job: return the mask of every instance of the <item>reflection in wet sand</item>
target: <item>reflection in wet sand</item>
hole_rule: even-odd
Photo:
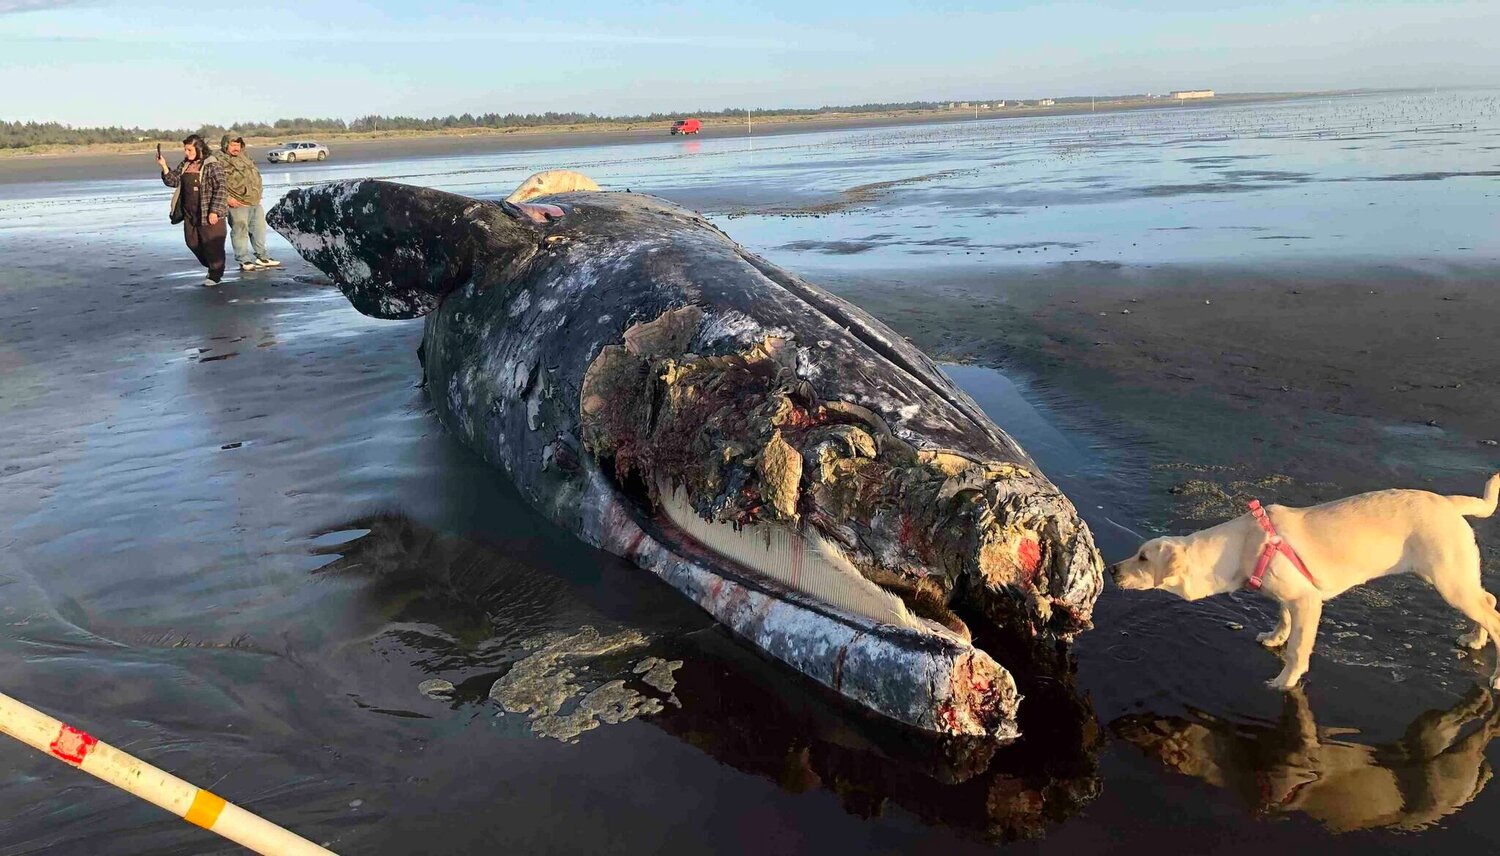
[[[1429,710],[1416,719],[1397,742],[1372,746],[1333,739],[1341,730],[1319,729],[1301,689],[1286,694],[1281,720],[1272,725],[1241,723],[1193,710],[1186,716],[1128,715],[1111,724],[1111,730],[1172,770],[1233,791],[1259,814],[1302,812],[1336,832],[1386,827],[1410,830],[1426,827],[1472,803],[1493,775],[1484,751],[1500,731],[1500,709],[1487,689],[1476,686],[1450,710]]]
[[[594,727],[640,718],[733,768],[769,779],[793,794],[822,789],[837,795],[845,809],[858,817],[879,818],[889,806],[898,806],[929,824],[951,827],[992,842],[1040,836],[1093,801],[1100,791],[1097,754],[1103,737],[1092,709],[1067,679],[1030,685],[1020,741],[1004,746],[990,740],[934,739],[870,715],[737,643],[718,626],[653,633],[630,627],[600,631],[580,621],[598,621],[598,614],[582,612],[570,588],[511,543],[502,548],[437,532],[400,515],[382,515],[349,524],[314,541],[316,553],[340,556],[318,573],[354,573],[378,580],[375,592],[423,668],[442,674],[413,691],[451,701],[457,713],[503,709],[529,715],[531,734],[587,745]],[[459,626],[411,637],[423,599],[456,602],[470,615],[482,615],[481,628],[453,615]],[[590,703],[602,693],[612,693],[610,704]],[[1055,674],[1071,674],[1064,662]]]
[[[991,842],[1038,838],[1091,803],[1101,791],[1097,755],[1103,736],[1089,704],[1072,687],[1057,683],[1029,688],[1021,723],[1023,739],[1005,746],[983,739],[934,739],[874,718],[841,703],[810,682],[783,671],[733,641],[718,627],[688,637],[676,692],[681,701],[646,720],[732,767],[771,780],[793,794],[822,789],[836,795],[847,812],[872,819],[896,805],[928,824],[946,826]]]

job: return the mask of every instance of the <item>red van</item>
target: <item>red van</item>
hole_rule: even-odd
[[[675,121],[670,130],[670,135],[687,134],[698,134],[701,130],[701,121],[696,118],[689,118]]]

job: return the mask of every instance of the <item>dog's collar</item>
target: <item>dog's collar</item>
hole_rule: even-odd
[[[1263,579],[1275,554],[1281,552],[1307,579],[1316,588],[1318,584],[1316,580],[1293,548],[1278,534],[1267,513],[1258,500],[1251,500],[1248,505],[1250,512],[1260,526],[1270,537],[1262,550],[1255,569],[1245,585],[1252,591],[1259,590],[1263,584]]]

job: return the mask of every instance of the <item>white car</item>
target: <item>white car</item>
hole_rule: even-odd
[[[329,151],[327,147],[312,141],[293,141],[276,146],[267,152],[267,160],[272,163],[283,162],[289,163],[300,161],[323,161],[328,157]]]

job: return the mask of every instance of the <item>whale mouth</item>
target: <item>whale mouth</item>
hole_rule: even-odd
[[[765,578],[833,609],[876,622],[920,633],[935,634],[963,644],[971,640],[967,629],[961,623],[955,629],[914,614],[899,596],[877,585],[861,573],[842,549],[809,525],[798,529],[782,523],[756,522],[738,525],[708,521],[690,504],[684,490],[659,485],[660,514],[659,527],[682,536],[674,539],[680,547],[685,539],[717,559],[733,563],[753,576]]]
[[[1098,559],[1087,529],[1055,488],[1023,465],[978,459],[955,451],[922,449],[893,434],[879,416],[857,405],[820,398],[811,383],[797,375],[795,342],[773,336],[737,352],[701,356],[688,349],[703,317],[697,306],[686,306],[629,329],[622,344],[603,347],[586,372],[579,401],[584,446],[639,508],[642,517],[667,523],[671,539],[835,610],[879,623],[965,641],[971,634],[956,609],[960,604],[1022,643],[1046,646],[1088,628],[1093,594],[1083,580]]]

